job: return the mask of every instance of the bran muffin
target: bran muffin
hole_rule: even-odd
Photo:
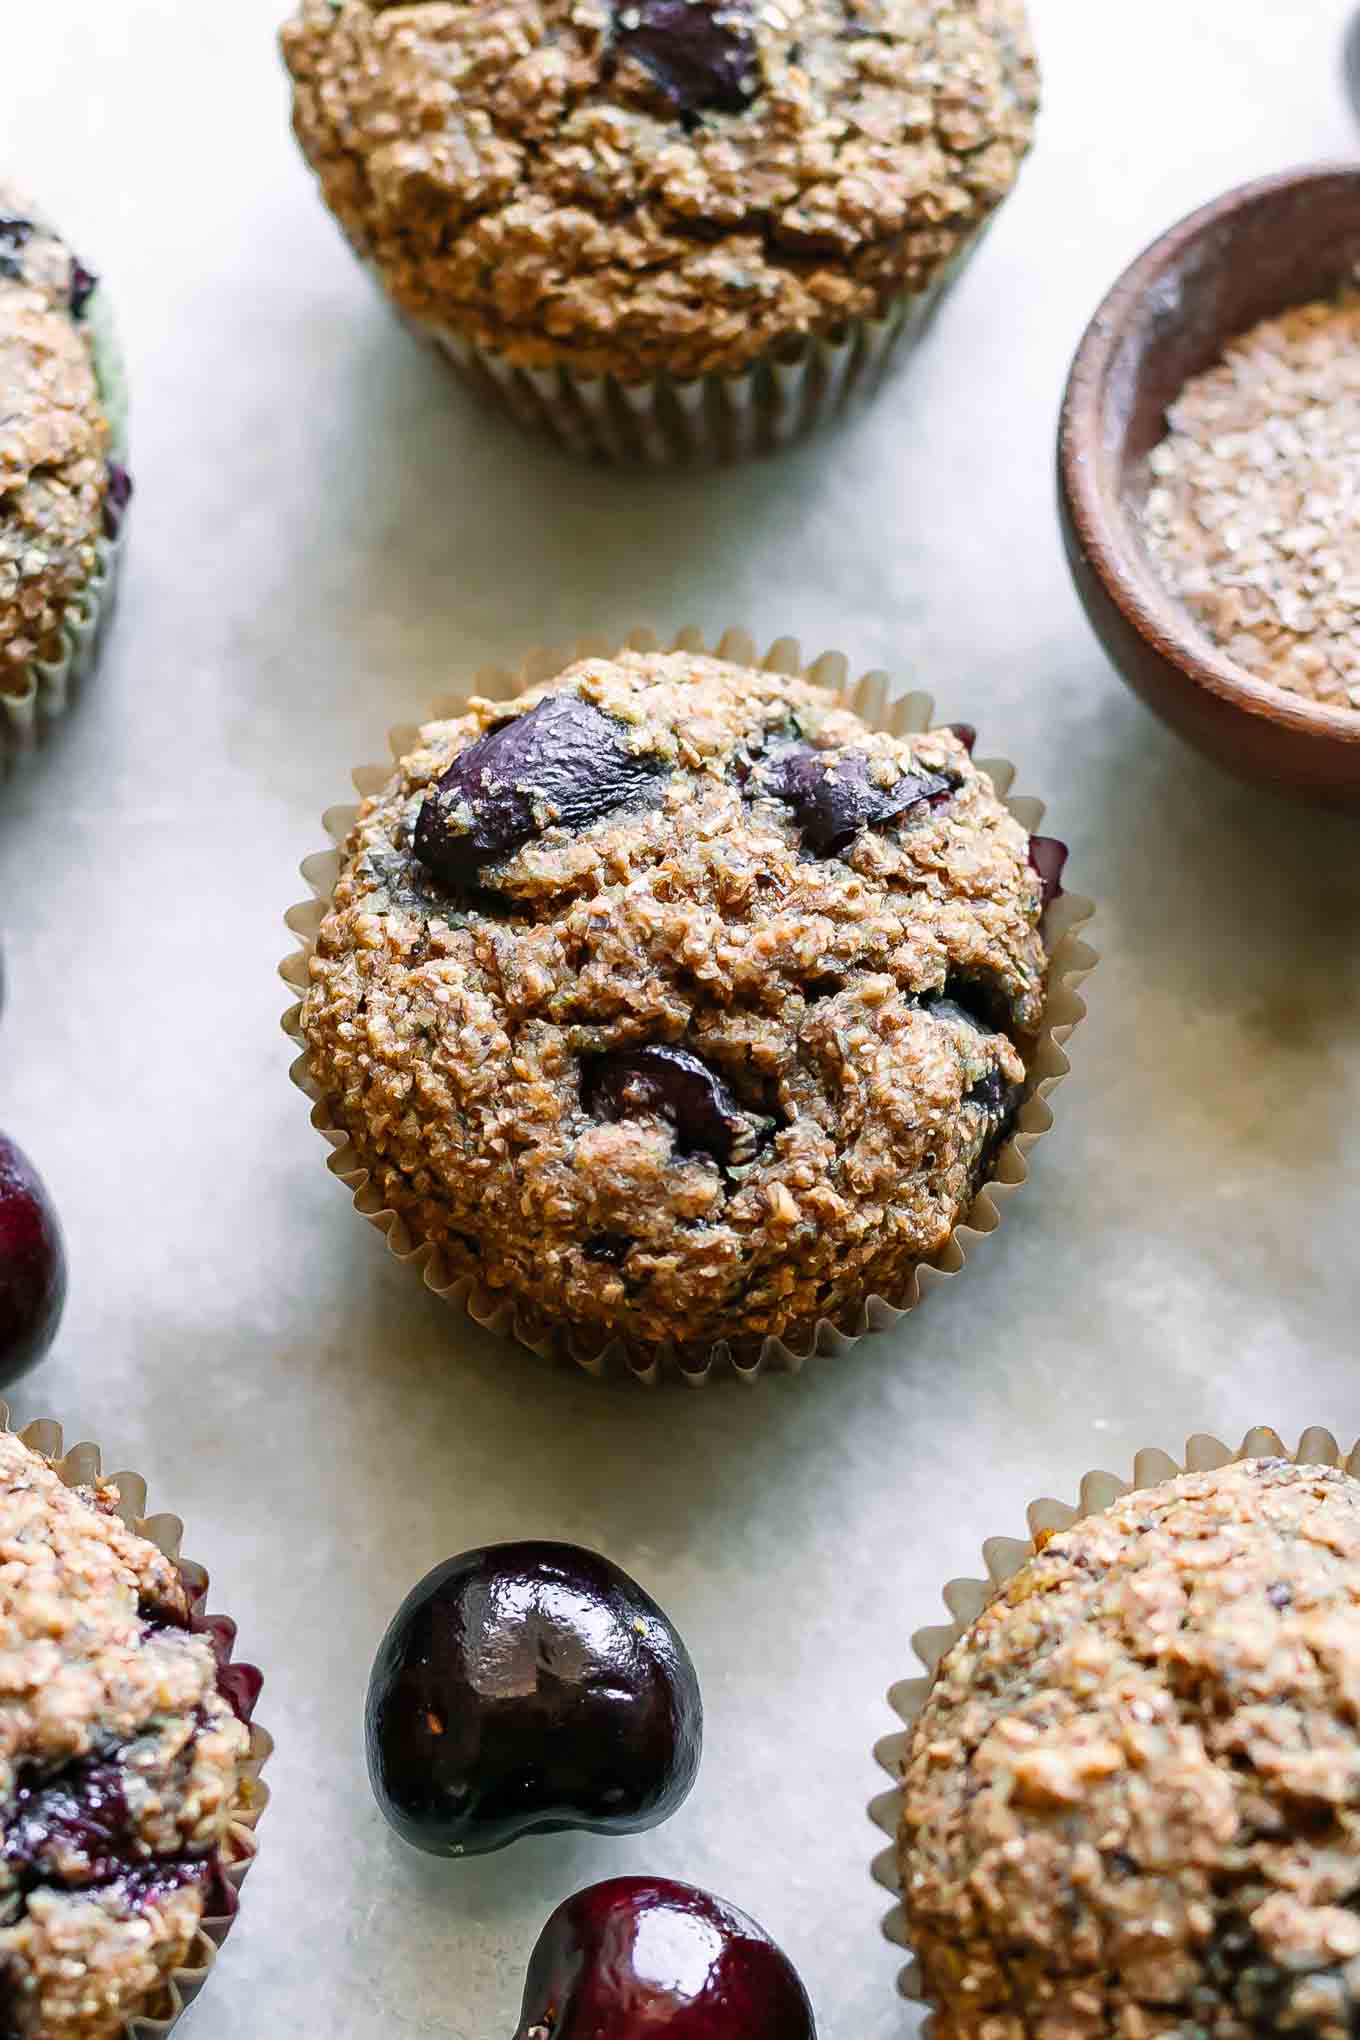
[[[36,716],[59,711],[79,654],[92,655],[97,613],[111,580],[114,546],[131,488],[120,455],[120,431],[109,415],[120,377],[103,350],[96,279],[11,189],[0,185],[0,375],[6,398],[0,429],[0,762],[32,734]]]
[[[909,1743],[898,1848],[909,1935],[942,2040],[1248,2040],[1275,2034],[1341,2040],[1360,2031],[1360,1486],[1339,1467],[1256,1458],[1135,1492],[1048,1538],[942,1659]]]
[[[281,36],[294,87],[294,129],[335,217],[397,306],[495,396],[567,441],[606,454],[655,458],[740,450],[742,415],[759,414],[766,440],[791,437],[842,396],[845,372],[867,384],[906,329],[916,327],[1013,184],[1032,137],[1039,86],[1021,0],[682,0],[304,0]],[[691,392],[688,404],[665,401],[677,385]]]
[[[214,1622],[201,1617],[179,1568],[115,1514],[119,1494],[108,1482],[70,1488],[55,1466],[8,1431],[0,1434],[0,2032],[9,2040],[122,2040],[129,2021],[143,2014],[165,2016],[172,1973],[184,1965],[204,1920],[231,1917],[236,1897],[227,1882],[229,1827],[248,1794],[251,1739],[245,1724],[260,1684],[250,1667],[228,1665]]]
[[[870,729],[833,694],[804,680],[692,653],[632,651],[580,661],[508,703],[473,699],[462,717],[426,726],[388,784],[360,808],[312,957],[299,1022],[314,1090],[368,1172],[373,1198],[454,1272],[515,1307],[522,1326],[574,1327],[596,1351],[619,1338],[631,1354],[671,1351],[692,1370],[721,1342],[745,1361],[769,1338],[803,1342],[821,1321],[858,1320],[868,1296],[903,1296],[917,1266],[946,1243],[1012,1126],[1045,1007],[1047,960],[1040,920],[1052,888],[1034,867],[1031,843],[951,728],[903,739]]]

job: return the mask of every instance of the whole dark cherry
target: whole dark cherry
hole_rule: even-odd
[[[66,1265],[62,1235],[53,1205],[41,1179],[22,1151],[5,1136],[0,1135],[0,1387],[14,1382],[42,1359],[55,1335],[65,1299]]]
[[[450,1856],[487,1853],[530,1833],[577,1828],[615,1835],[643,1831],[670,1816],[687,1796],[696,1775],[702,1743],[702,1708],[696,1672],[684,1645],[663,1612],[627,1574],[598,1554],[567,1544],[524,1542],[475,1549],[447,1561],[418,1584],[397,1613],[377,1654],[367,1695],[366,1732],[370,1780],[381,1809],[398,1834],[429,1853]]]
[[[800,1979],[786,1956],[755,1921],[724,1901],[692,1887],[660,1878],[625,1877],[594,1885],[569,1898],[551,1915],[530,1956],[516,2040],[664,2040],[816,2040],[813,2012]]]

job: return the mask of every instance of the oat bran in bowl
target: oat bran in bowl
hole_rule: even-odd
[[[870,389],[919,334],[1014,182],[1032,139],[1039,84],[1021,0],[777,0],[516,0],[391,7],[374,0],[304,0],[282,33],[298,140],[346,237],[402,315],[486,398],[565,446],[611,460],[662,464],[738,457],[793,441]]]
[[[1088,616],[1120,675],[1180,734],[1239,777],[1318,803],[1360,811],[1360,714],[1351,697],[1357,625],[1352,466],[1345,453],[1356,406],[1354,293],[1360,274],[1360,168],[1340,166],[1287,173],[1231,192],[1170,230],[1127,271],[1093,319],[1074,361],[1064,406],[1059,448],[1060,500],[1069,564]]]
[[[1251,1431],[1236,1453],[1209,1436],[1191,1438],[1180,1461],[1157,1449],[1137,1454],[1131,1480],[1090,1473],[1075,1508],[1044,1499],[1030,1507],[1030,1539],[992,1539],[983,1547],[989,1579],[954,1581],[944,1591],[952,1621],[912,1639],[927,1675],[894,1688],[890,1704],[907,1727],[875,1752],[895,1784],[870,1810],[892,1843],[874,1869],[896,1900],[885,1931],[917,1958],[901,1978],[903,1994],[931,2005],[930,2040],[1019,2040],[1032,2033],[1147,2036],[1198,2033],[1245,2040],[1264,2034],[1347,2040],[1360,2016],[1360,1843],[1352,1813],[1360,1747],[1351,1695],[1360,1655],[1360,1446],[1346,1456],[1329,1430],[1309,1429],[1292,1456],[1273,1430]]]
[[[851,688],[838,656],[806,666],[788,640],[761,661],[745,635],[730,632],[710,655],[695,631],[664,652],[650,633],[477,677],[475,696],[392,738],[396,764],[355,774],[365,805],[326,817],[338,850],[303,866],[318,898],[288,917],[304,948],[283,969],[301,999],[284,1023],[303,1051],[294,1070],[358,1207],[438,1292],[481,1322],[598,1373],[625,1366],[642,1380],[791,1366],[891,1323],[962,1261],[1025,1175],[1024,1154],[1052,1121],[1046,1097],[1068,1066],[1061,1046],[1084,1010],[1075,988],[1095,960],[1078,936],[1091,905],[1059,889],[1060,847],[1037,835],[1039,804],[1004,799],[1012,768],[972,762],[970,730],[934,728],[927,697],[890,698],[881,674]]]

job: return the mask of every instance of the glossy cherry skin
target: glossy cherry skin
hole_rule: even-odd
[[[653,1827],[678,1809],[694,1782],[702,1745],[702,1707],[696,1673],[684,1645],[661,1610],[630,1577],[602,1556],[571,1545],[528,1542],[478,1548],[446,1562],[415,1587],[391,1624],[373,1667],[366,1713],[369,1776],[381,1809],[398,1834],[429,1853],[453,1856],[498,1850],[524,1834],[575,1828],[620,1835]]]
[[[62,1233],[49,1196],[35,1169],[15,1144],[0,1134],[0,1387],[12,1383],[41,1360],[54,1338],[65,1299],[66,1267]]]
[[[594,1885],[566,1900],[550,1917],[531,1955],[516,2040],[815,2040],[815,2024],[807,1994],[787,1957],[752,1919],[720,1899],[686,1885],[660,1879],[625,1877]]]

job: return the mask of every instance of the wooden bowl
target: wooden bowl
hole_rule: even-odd
[[[1360,274],[1360,166],[1310,168],[1260,181],[1229,193],[1169,230],[1126,272],[1097,312],[1076,354],[1064,402],[1059,441],[1060,506],[1068,561],[1088,616],[1119,673],[1170,726],[1237,776],[1318,803],[1360,812],[1360,711],[1317,705],[1262,683],[1217,649],[1160,581],[1140,539],[1135,516],[1148,487],[1147,456],[1166,433],[1166,412],[1188,379],[1217,362],[1229,341],[1265,318],[1354,284]]]

